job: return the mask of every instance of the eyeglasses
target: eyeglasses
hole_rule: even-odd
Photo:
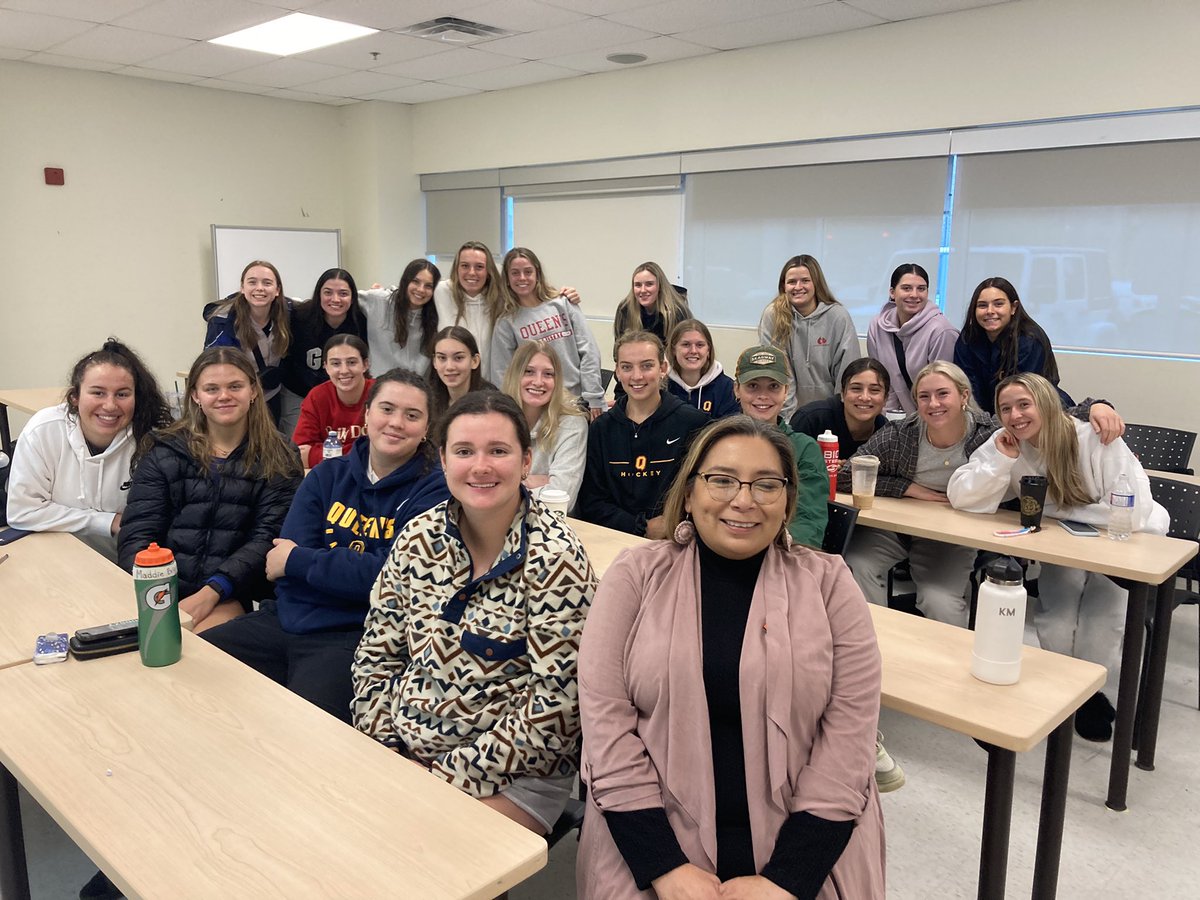
[[[789,481],[783,478],[773,477],[762,477],[749,482],[740,480],[726,474],[712,473],[697,473],[698,477],[704,480],[709,494],[712,499],[719,502],[733,501],[744,485],[749,488],[753,501],[762,504],[772,503],[782,495]]]

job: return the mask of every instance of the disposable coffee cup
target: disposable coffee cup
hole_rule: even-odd
[[[1040,528],[1048,483],[1047,477],[1039,475],[1026,475],[1021,477],[1019,489],[1020,505],[1020,523],[1022,527]]]
[[[860,509],[869,509],[873,507],[879,463],[878,457],[867,455],[859,456],[855,455],[850,459],[852,492],[852,502],[854,507]]]
[[[560,515],[564,517],[567,515],[570,499],[569,494],[564,490],[547,487],[543,487],[538,494],[538,498],[541,503]]]

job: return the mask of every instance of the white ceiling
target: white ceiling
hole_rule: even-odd
[[[393,0],[0,0],[0,58],[134,76],[334,105],[370,100],[417,103],[624,68],[605,59],[611,53],[645,53],[641,66],[990,5],[1006,0]],[[294,10],[377,28],[380,33],[286,58],[206,43],[208,39],[274,19]],[[399,33],[415,24],[446,15],[503,29],[511,34],[462,45]]]

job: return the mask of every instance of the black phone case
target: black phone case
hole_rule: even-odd
[[[136,633],[131,636],[119,634],[106,639],[83,644],[72,635],[69,642],[69,647],[72,655],[81,660],[93,659],[136,650],[138,646],[138,637]]]
[[[12,527],[0,529],[0,545],[10,544],[34,532],[19,529]]]

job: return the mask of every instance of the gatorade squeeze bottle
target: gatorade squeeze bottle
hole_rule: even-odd
[[[836,495],[839,448],[839,442],[837,436],[827,429],[817,437],[817,439],[829,476],[830,483],[829,488],[829,500],[834,502]]]
[[[132,572],[138,606],[139,634],[139,650],[144,666],[159,667],[173,664],[181,658],[181,630],[178,603],[177,567],[171,551],[151,542],[149,547],[137,554]]]

